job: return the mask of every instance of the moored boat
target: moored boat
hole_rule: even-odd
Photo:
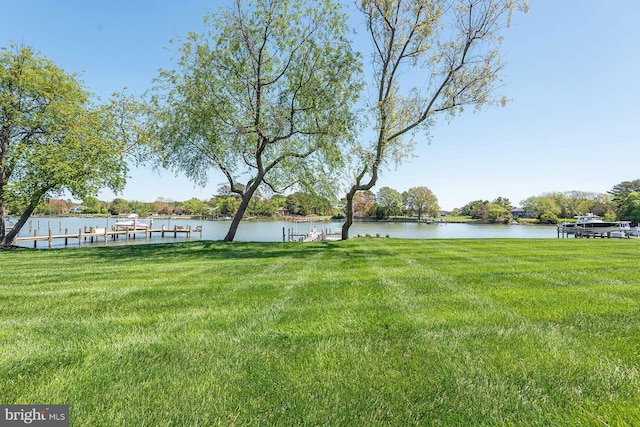
[[[140,220],[137,214],[130,214],[126,220],[118,220],[114,225],[115,230],[148,230],[151,226],[149,222],[145,220]]]
[[[601,217],[592,213],[588,213],[584,215],[579,215],[575,216],[576,219],[576,223],[562,223],[563,226],[567,228],[575,227],[605,229],[606,228],[618,229],[621,222],[617,221],[605,221],[601,219]]]
[[[629,237],[632,233],[629,221],[603,221],[600,216],[590,213],[586,213],[588,214],[575,216],[577,222],[566,222],[559,224],[558,229],[559,232],[575,235],[593,235],[611,237]]]

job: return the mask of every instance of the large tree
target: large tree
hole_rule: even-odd
[[[627,196],[624,202],[621,206],[621,210],[619,216],[623,220],[627,220],[632,221],[636,223],[640,223],[640,192],[630,192]]]
[[[341,159],[341,142],[348,138],[353,119],[350,109],[360,90],[355,79],[360,68],[359,61],[346,38],[346,18],[332,1],[255,0],[249,1],[236,0],[232,7],[206,18],[207,34],[190,34],[179,49],[178,70],[161,72],[154,102],[158,120],[158,140],[164,164],[182,172],[195,181],[204,184],[211,169],[220,170],[227,179],[230,191],[240,196],[241,201],[224,241],[232,241],[253,196],[262,184],[276,194],[296,185],[301,188],[324,188],[318,183],[322,178],[329,187],[328,171]]]
[[[611,195],[611,201],[616,212],[620,217],[627,209],[627,199],[630,194],[636,192],[640,192],[640,179],[636,179],[632,181],[624,181],[618,184],[614,185],[610,191],[607,193]]]
[[[418,221],[420,221],[425,213],[435,217],[439,212],[439,207],[437,198],[429,188],[424,186],[410,188],[405,194],[405,200],[408,211],[417,213],[418,217]]]
[[[391,216],[399,215],[402,213],[403,201],[401,193],[394,189],[389,187],[381,187],[376,196],[376,218],[379,219],[389,218]]]
[[[418,131],[427,133],[438,115],[447,114],[452,115],[470,106],[477,108],[505,101],[495,98],[494,90],[499,79],[499,72],[503,67],[497,47],[502,37],[502,31],[509,23],[511,14],[517,4],[526,9],[526,4],[515,0],[362,0],[360,9],[363,14],[373,46],[371,93],[376,94],[370,103],[370,116],[375,124],[375,135],[370,144],[362,144],[355,175],[346,196],[346,221],[342,230],[342,238],[347,240],[353,217],[353,198],[358,191],[371,189],[377,182],[380,170],[387,163],[398,162],[411,152],[411,136]]]
[[[67,192],[80,199],[106,186],[116,191],[123,187],[126,173],[125,153],[127,145],[120,132],[117,120],[116,102],[106,105],[95,105],[91,102],[90,95],[82,86],[74,75],[69,75],[51,61],[29,47],[13,45],[0,50],[0,247],[8,248],[41,200]],[[11,231],[5,228],[5,205],[10,204],[23,207],[18,219]]]

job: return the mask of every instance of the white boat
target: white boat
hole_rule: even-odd
[[[575,227],[600,229],[611,228],[612,230],[618,228],[620,222],[614,221],[603,221],[600,216],[596,215],[592,213],[588,213],[584,215],[579,215],[575,216],[577,222],[573,223],[563,223],[562,225],[567,228]]]
[[[115,230],[146,230],[151,227],[150,223],[146,220],[140,220],[137,214],[130,214],[126,220],[119,220],[114,224]]]
[[[630,221],[604,221],[599,216],[592,213],[586,213],[588,214],[575,216],[577,222],[573,223],[562,223],[560,226],[569,232],[569,230],[573,229],[581,233],[602,235],[607,234],[611,237],[626,237],[631,234]]]

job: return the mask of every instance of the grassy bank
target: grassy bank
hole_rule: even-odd
[[[70,403],[72,426],[337,425],[634,425],[640,421],[640,276],[637,240],[552,239],[516,240],[429,240],[357,239],[348,242],[296,244],[193,242],[195,243],[53,250],[0,252],[0,403]]]

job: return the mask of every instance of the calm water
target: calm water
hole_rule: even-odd
[[[492,225],[450,224],[385,223],[366,222],[354,224],[349,232],[351,236],[370,234],[384,236],[388,235],[392,238],[427,239],[470,238],[557,238],[556,226]],[[307,233],[313,229],[340,229],[342,222],[321,222],[295,223],[288,221],[244,221],[240,224],[235,241],[281,242],[283,238],[283,227],[286,231],[290,229],[297,233]],[[34,230],[38,230],[38,235],[47,235],[50,228],[53,235],[64,234],[66,228],[71,233],[76,233],[81,229],[92,227],[109,228],[116,222],[116,218],[33,218],[22,230],[19,236],[32,236]],[[153,229],[159,229],[162,225],[172,229],[174,225],[193,226],[201,225],[203,229],[202,240],[222,240],[226,234],[230,225],[230,221],[210,221],[171,219],[153,219]],[[200,233],[194,233],[190,239],[169,237],[161,238],[157,234],[151,239],[138,238],[130,242],[135,243],[150,243],[200,240]],[[54,247],[64,246],[64,240],[54,240]],[[124,239],[115,242],[110,240],[106,245],[125,244]],[[20,242],[21,246],[33,247],[33,242]],[[48,242],[38,242],[38,247],[48,247]],[[70,240],[70,246],[77,246],[77,240]]]

